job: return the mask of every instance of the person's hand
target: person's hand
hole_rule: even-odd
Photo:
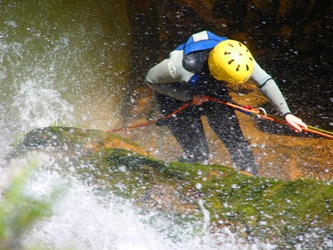
[[[194,95],[192,99],[192,103],[195,105],[199,106],[203,104],[204,102],[209,101],[209,97],[204,95]]]
[[[291,114],[287,114],[285,117],[285,119],[289,126],[293,129],[294,129],[295,132],[301,132],[303,127],[304,128],[307,129],[307,127],[305,123],[303,123],[301,119]]]

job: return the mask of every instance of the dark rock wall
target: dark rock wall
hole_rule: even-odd
[[[181,43],[191,34],[204,29],[208,29],[221,35],[225,34],[232,38],[247,41],[256,55],[263,61],[271,61],[274,57],[274,66],[284,68],[286,64],[297,64],[301,61],[309,66],[309,71],[319,67],[324,74],[332,63],[332,44],[333,5],[331,1],[317,0],[303,0],[269,1],[247,0],[188,1],[184,0],[179,1],[167,0],[161,1],[145,0],[138,2],[131,0],[127,0],[130,21],[132,26],[135,51],[132,55],[139,60],[144,72],[156,62],[156,57],[165,55],[172,49]],[[267,57],[267,53],[273,56]]]

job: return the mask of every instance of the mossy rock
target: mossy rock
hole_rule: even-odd
[[[11,156],[12,157],[31,151],[39,150],[59,153],[67,156],[66,162],[61,156],[57,161],[65,170],[68,165],[77,165],[75,174],[84,181],[88,180],[105,192],[111,192],[122,197],[129,199],[139,206],[145,209],[153,209],[166,213],[170,213],[183,220],[203,220],[202,205],[210,212],[210,231],[215,232],[226,226],[230,227],[233,231],[250,239],[254,238],[287,248],[300,244],[315,246],[321,245],[324,239],[333,238],[333,188],[331,183],[308,179],[301,179],[290,181],[250,176],[221,165],[211,165],[189,164],[174,162],[168,163],[155,159],[134,143],[113,134],[95,130],[85,130],[74,128],[53,127],[30,131]]]
[[[15,150],[11,153],[9,157],[17,156],[27,151],[37,150],[48,151],[60,151],[68,155],[72,155],[79,151],[89,153],[96,152],[106,148],[116,148],[125,149],[145,155],[150,155],[144,149],[137,144],[125,138],[113,134],[98,130],[92,130],[69,127],[47,127],[43,128],[38,128],[27,133],[22,140],[15,148]]]

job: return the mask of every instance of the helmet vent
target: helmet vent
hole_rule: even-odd
[[[228,39],[217,44],[210,53],[208,59],[208,63],[209,69],[211,73],[215,79],[229,82],[233,84],[237,84],[246,82],[250,78],[253,73],[254,68],[255,64],[255,60],[252,56],[249,50],[245,45],[240,42],[233,40]]]

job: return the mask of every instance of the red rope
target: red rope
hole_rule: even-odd
[[[158,120],[171,118],[173,116],[186,108],[192,104],[193,103],[186,103],[178,109],[173,112],[170,114],[159,119],[153,120],[142,124],[134,125],[126,127],[124,127],[112,130],[108,130],[105,132],[115,132],[125,130],[136,128],[143,127],[153,124],[155,124]]]
[[[285,125],[289,125],[286,122],[281,120],[270,117],[266,115],[262,115],[260,110],[255,108],[249,107],[244,107],[213,98],[209,97],[207,97],[208,100],[225,105],[244,112],[258,115],[258,117],[281,124]],[[129,126],[111,130],[107,130],[106,132],[111,132],[111,133],[124,130],[133,129],[150,125],[155,124],[158,120],[170,118],[186,108],[192,104],[194,102],[190,102],[185,104],[170,114],[159,119],[149,121],[145,123]],[[333,136],[313,129],[307,128],[302,128],[303,131],[309,132],[315,134],[332,139],[333,139]]]
[[[313,129],[307,128],[302,128],[302,131],[309,132],[315,134],[332,139],[333,139],[333,136],[323,132],[318,131]],[[287,125],[288,125],[287,122],[277,119],[264,115],[259,115],[260,118],[275,122],[280,124]]]
[[[241,107],[241,106],[230,103],[213,98],[209,97],[208,96],[208,100],[218,103],[223,104],[238,110],[246,112],[249,112],[253,114],[260,114],[260,110],[258,109],[253,108],[248,106],[246,107]]]

